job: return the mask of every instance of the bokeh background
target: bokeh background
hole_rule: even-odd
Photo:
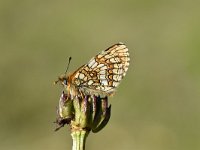
[[[167,1],[151,0],[101,0],[97,1],[93,0],[76,1],[62,0],[0,0],[0,7],[0,150],[41,150],[45,149],[52,150],[70,150],[72,143],[69,128],[65,127],[54,133],[55,126],[53,122],[56,116],[56,107],[62,90],[61,86],[53,86],[53,82],[66,68],[69,55],[73,58],[69,69],[73,71],[83,64],[88,62],[91,57],[115,43],[120,41],[126,43],[130,51],[131,57],[131,63],[127,75],[122,82],[115,96],[109,100],[112,105],[112,114],[109,124],[99,133],[89,135],[86,145],[87,150],[109,150],[113,149],[118,150],[200,150],[200,2],[196,0],[171,0]]]

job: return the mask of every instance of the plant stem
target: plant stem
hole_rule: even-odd
[[[86,139],[89,133],[89,131],[81,130],[74,130],[74,132],[73,130],[71,134],[73,142],[72,150],[85,150],[85,147]]]

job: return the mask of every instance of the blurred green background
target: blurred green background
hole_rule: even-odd
[[[52,150],[58,149],[63,150],[71,149],[71,138],[69,128],[65,127],[54,133],[55,126],[53,122],[56,116],[56,108],[62,90],[61,86],[53,86],[53,82],[66,68],[69,55],[73,58],[69,69],[73,71],[83,64],[88,62],[91,57],[115,43],[120,41],[126,43],[130,51],[131,57],[131,63],[127,75],[122,82],[115,96],[109,100],[112,104],[112,114],[109,124],[99,133],[89,135],[86,145],[87,150],[109,150],[113,149],[118,150],[200,150],[200,144],[200,21],[200,2],[196,0],[189,1],[185,0],[181,1],[177,0],[164,1],[154,0],[112,0],[108,1],[104,0],[99,1],[89,0],[79,1],[57,0],[0,0],[0,7],[0,150],[41,150],[45,149]]]

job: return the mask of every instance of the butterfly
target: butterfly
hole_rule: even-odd
[[[124,44],[120,42],[116,44],[115,44],[104,50],[91,59],[88,63],[82,66],[72,73],[67,75],[66,73],[58,77],[58,79],[55,83],[59,82],[63,85],[67,92],[67,96],[71,99],[73,99],[77,97],[81,97],[83,95],[99,95],[108,96],[113,95],[116,89],[125,75],[128,69],[130,61],[129,53],[128,49],[125,44]]]

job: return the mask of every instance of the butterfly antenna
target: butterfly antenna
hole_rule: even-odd
[[[65,75],[67,72],[69,67],[72,57],[69,57],[69,59],[66,71],[65,70]]]

